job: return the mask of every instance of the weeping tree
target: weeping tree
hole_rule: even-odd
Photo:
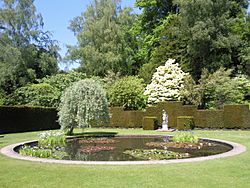
[[[73,129],[77,127],[84,128],[94,126],[104,126],[109,124],[109,117],[108,104],[105,90],[102,87],[100,83],[95,80],[91,79],[86,79],[77,82],[70,87],[66,89],[66,90],[61,98],[61,101],[59,109],[59,124],[61,125],[61,129],[65,131],[69,135],[73,134]]]

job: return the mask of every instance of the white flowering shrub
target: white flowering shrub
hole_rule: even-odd
[[[148,104],[152,104],[164,101],[175,100],[180,100],[180,90],[183,86],[184,79],[187,74],[182,71],[177,62],[176,64],[174,59],[169,59],[165,64],[164,66],[160,66],[158,67],[156,72],[154,73],[150,84],[148,84],[144,93],[144,94],[148,96]]]
[[[59,116],[59,124],[61,125],[61,129],[65,131],[69,135],[73,133],[73,129],[76,127],[82,128],[94,126],[103,126],[109,124],[109,119],[108,104],[105,90],[102,87],[100,83],[95,80],[91,79],[86,79],[77,82],[70,87],[66,89],[66,90],[62,96],[58,114]]]

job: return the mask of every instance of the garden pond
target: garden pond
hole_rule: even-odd
[[[207,156],[214,155],[227,152],[231,150],[233,146],[220,142],[203,139],[199,139],[198,143],[177,142],[173,142],[172,137],[168,136],[116,136],[112,137],[86,137],[68,138],[64,146],[58,147],[51,149],[49,154],[41,154],[40,157],[61,159],[68,160],[91,161],[135,161],[158,160],[178,159],[185,158],[191,158]],[[33,142],[28,145],[20,146],[15,148],[15,152],[16,151],[22,154],[26,154],[18,151],[22,151],[25,147],[34,148],[35,151],[39,147],[37,142]],[[43,148],[42,152],[47,150]]]

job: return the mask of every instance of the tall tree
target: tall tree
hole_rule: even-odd
[[[160,38],[160,34],[164,28],[163,26],[166,25],[166,19],[171,13],[175,13],[179,10],[178,9],[177,5],[173,3],[173,0],[136,0],[136,5],[140,10],[141,8],[142,12],[138,17],[137,21],[134,25],[133,27],[134,35],[138,37],[137,38],[139,48],[137,56],[137,60],[140,65],[142,65],[149,62],[150,59],[154,48],[158,46],[161,39]]]
[[[51,36],[49,32],[43,32],[42,29],[43,25],[42,16],[36,13],[36,9],[33,3],[35,0],[0,0],[1,5],[0,12],[0,86],[7,92],[11,92],[17,87],[23,86],[27,83],[32,82],[37,78],[41,78],[54,73],[58,70],[57,63],[58,54],[57,52],[58,48],[55,41],[51,40]]]
[[[138,74],[147,82],[151,79],[153,73],[156,67],[163,65],[167,58],[172,58],[177,59],[180,63],[183,70],[191,72],[194,77],[199,78],[202,69],[206,68],[213,72],[221,66],[232,68],[238,73],[240,68],[242,72],[246,72],[249,61],[249,43],[247,37],[248,29],[248,21],[246,11],[248,4],[247,0],[220,0],[176,0],[172,2],[172,10],[159,19],[150,20],[151,17],[154,18],[152,15],[153,6],[157,1],[138,0],[142,5],[148,7],[143,9],[143,13],[151,15],[151,16],[144,16],[148,23],[158,23],[154,26],[151,24],[151,28],[147,29],[147,33],[140,31],[141,40],[145,48],[140,48],[141,53],[141,57],[144,57],[144,63]]]
[[[78,43],[76,46],[69,46],[68,56],[67,59],[79,62],[80,64],[80,69],[88,74],[99,76],[103,76],[110,70],[115,73],[119,72],[123,75],[129,75],[133,73],[134,55],[134,40],[129,33],[130,28],[134,22],[135,16],[131,13],[132,9],[128,8],[121,9],[119,0],[93,0],[84,13],[72,20],[69,28],[72,30],[77,37]]]
[[[177,40],[186,39],[186,56],[189,60],[187,66],[195,78],[199,78],[200,75],[203,68],[207,68],[212,73],[222,66],[236,69],[242,63],[239,59],[240,50],[244,44],[244,42],[239,32],[235,32],[232,28],[235,23],[240,19],[243,20],[246,15],[246,9],[247,1],[223,0],[177,0],[180,7],[180,24],[175,27],[177,32]]]

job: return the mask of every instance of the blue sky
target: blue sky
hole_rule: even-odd
[[[73,34],[68,28],[70,21],[71,20],[75,17],[80,15],[81,13],[85,11],[87,6],[90,4],[91,0],[35,0],[35,4],[38,13],[41,13],[44,21],[44,30],[52,32],[53,36],[53,40],[54,39],[58,41],[61,48],[61,49],[60,53],[63,57],[66,52],[66,44],[70,44],[72,45],[76,44],[76,38]],[[122,0],[122,6],[129,6],[133,7],[135,2],[135,0]],[[61,68],[63,68],[63,65],[61,65]]]

